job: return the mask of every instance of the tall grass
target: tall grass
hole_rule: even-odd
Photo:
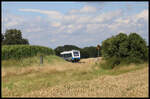
[[[42,55],[40,54],[45,55],[53,55],[55,54],[54,50],[53,50],[50,48],[42,46],[32,45],[6,45],[2,46],[2,54],[1,56],[2,60],[13,59],[19,59],[28,57],[32,57],[38,55]]]
[[[138,66],[132,65],[134,66],[128,66],[131,68],[127,68],[127,66],[124,66],[124,68],[120,67],[121,68],[115,68],[111,70],[107,70],[100,68],[99,67],[99,66],[95,64],[94,59],[92,63],[89,63],[89,61],[83,61],[81,60],[82,63],[73,63],[67,62],[59,57],[58,56],[50,55],[48,56],[44,56],[44,63],[41,67],[40,64],[40,57],[36,56],[27,58],[24,58],[21,62],[16,60],[12,61],[12,59],[8,60],[2,60],[2,96],[5,97],[20,96],[37,91],[43,89],[43,90],[51,87],[54,87],[58,85],[62,85],[68,83],[78,81],[82,81],[86,80],[86,81],[98,78],[99,77],[102,75],[116,75],[130,71],[136,70],[142,68],[146,66],[148,64],[143,64],[143,66]],[[8,67],[9,68],[4,68],[4,67]],[[22,66],[22,67],[20,66],[21,64]],[[18,68],[17,66],[18,64]]]
[[[136,58],[129,58],[131,57],[123,58],[116,57],[112,57],[110,58],[104,58],[103,61],[105,62],[102,62],[99,64],[101,68],[102,67],[104,69],[112,69],[116,67],[127,65],[127,66],[133,63],[137,65],[143,64],[144,63],[148,61],[144,61],[140,59]]]
[[[63,59],[60,58],[56,56],[46,56],[45,59],[46,60],[45,62],[53,63],[55,59],[57,62],[55,63],[58,65],[53,65],[49,64],[46,66],[42,66],[36,67],[38,66],[33,66],[22,68],[3,68],[2,66],[2,74],[5,73],[5,76],[2,76],[2,95],[3,97],[20,96],[28,94],[26,93],[31,93],[39,90],[57,86],[58,85],[62,85],[70,82],[81,81],[86,81],[94,79],[101,76],[102,75],[116,75],[127,72],[135,70],[146,67],[149,64],[143,64],[140,66],[134,66],[136,65],[128,66],[131,68],[127,68],[127,66],[122,67],[118,68],[115,68],[111,70],[107,70],[100,68],[96,68],[99,66],[92,64],[87,64],[89,63],[83,64],[78,64],[68,63],[70,62],[63,63]],[[62,60],[62,64],[58,64],[59,59],[60,60]],[[90,67],[90,69],[89,70],[86,68]],[[61,68],[65,68],[61,70],[60,71]]]
[[[23,67],[36,65],[37,66],[41,66],[42,65],[43,66],[49,64],[61,63],[61,62],[65,63],[65,60],[59,57],[54,55],[44,56],[43,59],[43,64],[40,64],[40,56],[37,55],[37,56],[30,57],[26,58],[22,58],[18,60],[14,59],[12,59],[2,60],[2,67],[5,67],[3,68],[8,67]]]

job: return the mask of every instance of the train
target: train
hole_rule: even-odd
[[[75,62],[79,62],[80,60],[80,51],[78,50],[72,50],[70,51],[65,51],[60,53],[60,56],[66,60],[67,61]]]

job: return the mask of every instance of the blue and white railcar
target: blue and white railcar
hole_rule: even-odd
[[[76,62],[80,61],[80,51],[76,50],[72,50],[70,51],[65,51],[60,53],[61,57],[62,57],[66,60],[69,61]]]

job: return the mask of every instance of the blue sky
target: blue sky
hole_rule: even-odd
[[[2,34],[8,29],[14,28],[22,30],[23,37],[28,39],[31,45],[40,45],[49,47],[54,48],[68,44],[69,45],[75,45],[82,48],[88,46],[95,46],[102,43],[102,41],[113,35],[116,35],[121,32],[128,34],[132,32],[136,32],[140,35],[148,42],[148,12],[149,14],[148,6],[148,2],[2,2]]]

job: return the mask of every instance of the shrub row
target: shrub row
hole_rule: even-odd
[[[6,45],[2,46],[2,56],[1,54],[2,60],[11,59],[18,59],[22,58],[31,57],[38,55],[53,55],[55,54],[54,50],[53,50],[50,48],[41,46],[33,45]]]

